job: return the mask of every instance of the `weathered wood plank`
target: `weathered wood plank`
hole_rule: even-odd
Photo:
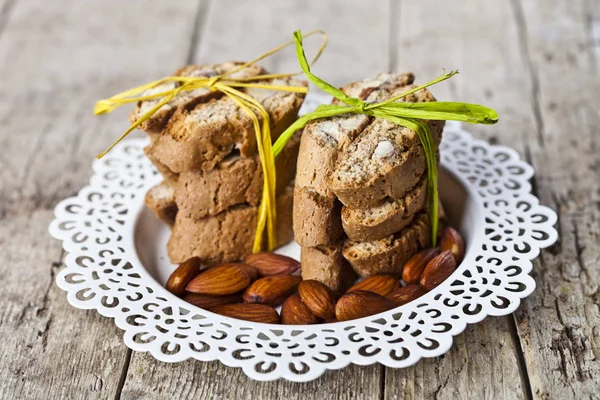
[[[534,396],[538,398],[597,398],[600,391],[600,308],[600,271],[598,267],[600,236],[600,184],[598,180],[598,151],[600,143],[597,132],[600,121],[597,106],[600,102],[600,80],[590,55],[593,50],[587,39],[586,20],[590,12],[585,1],[527,1],[513,2],[532,76],[538,83],[535,100],[538,104],[543,124],[541,133],[544,142],[532,144],[532,161],[538,171],[536,186],[542,202],[553,205],[559,213],[560,243],[551,250],[544,252],[534,268],[538,289],[516,314]]]
[[[532,113],[527,95],[528,77],[519,53],[517,29],[508,3],[468,1],[456,2],[439,2],[434,0],[415,2],[404,1],[398,8],[399,15],[392,19],[400,25],[396,28],[396,58],[391,61],[395,70],[409,70],[415,72],[418,82],[425,82],[439,75],[444,70],[458,69],[461,74],[431,89],[439,99],[463,101],[488,105],[496,109],[501,117],[499,124],[492,126],[467,126],[470,131],[489,140],[512,146],[522,138],[535,138]],[[442,358],[423,360],[413,367],[403,370],[386,369],[386,398],[527,398],[529,391],[526,372],[519,369],[520,344],[510,336],[514,326],[513,317],[487,319],[456,337],[453,348]],[[518,150],[523,151],[523,147],[517,146]]]
[[[388,2],[361,0],[324,2],[319,0],[299,2],[273,2],[264,0],[253,2],[235,2],[229,0],[210,3],[209,14],[205,17],[206,25],[200,36],[195,53],[198,64],[233,59],[250,59],[290,38],[293,30],[300,28],[304,31],[322,27],[329,33],[331,41],[330,45],[315,69],[321,76],[338,84],[365,77],[386,69],[388,63],[387,54],[388,27],[387,12]],[[239,398],[300,398],[305,399],[338,398],[378,398],[381,394],[382,367],[378,366],[364,367],[353,366],[340,371],[329,372],[318,380],[307,384],[300,384],[283,381],[261,383],[250,380],[239,370],[223,366],[219,363],[198,363],[190,362],[175,366],[157,362],[146,354],[134,354],[123,390],[123,398],[166,398],[174,393],[181,397],[211,395],[216,397]],[[295,71],[299,69],[292,49],[263,64],[274,71]],[[368,52],[374,49],[373,55],[366,57],[360,52]],[[352,26],[361,26],[361,29],[348,29]],[[330,18],[335,13],[336,19]]]
[[[227,367],[217,362],[208,362],[188,361],[177,364],[167,364],[158,362],[148,354],[134,353],[122,394],[123,399],[213,398],[218,399],[368,399],[378,398],[381,392],[380,383],[381,366],[362,367],[358,366],[350,366],[338,371],[329,371],[317,380],[306,383],[295,383],[281,380],[272,382],[259,382],[249,379],[240,369]]]
[[[244,3],[232,0],[220,0],[213,3],[206,21],[203,39],[198,42],[197,56],[196,60],[203,63],[234,59],[249,60],[282,43],[292,39],[292,32],[300,28],[304,33],[316,29],[324,29],[329,35],[330,41],[326,51],[314,68],[314,72],[335,85],[342,85],[351,81],[364,78],[386,69],[389,62],[388,54],[389,32],[389,0],[282,1],[260,0]],[[262,62],[265,67],[280,72],[289,72],[300,71],[294,49],[292,47]],[[320,38],[306,39],[306,52],[309,59],[320,43]]]
[[[77,311],[67,304],[66,295],[54,284],[54,275],[61,262],[61,246],[47,234],[47,226],[52,217],[51,209],[57,200],[74,194],[87,181],[93,156],[111,142],[126,126],[125,109],[116,117],[99,118],[92,115],[94,102],[119,90],[174,70],[184,61],[188,50],[185,45],[191,37],[197,0],[170,5],[158,1],[102,2],[19,0],[15,5],[0,36],[0,118],[2,125],[0,163],[0,274],[2,278],[2,295],[0,299],[0,333],[3,343],[0,347],[0,398],[114,398],[118,394],[120,377],[127,364],[128,352],[112,320],[101,317],[95,312]]]

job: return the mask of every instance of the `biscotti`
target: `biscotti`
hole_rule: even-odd
[[[254,206],[258,206],[260,202],[263,188],[263,176],[261,163],[258,154],[248,158],[243,158],[238,154],[229,156],[218,164],[216,168],[211,170],[197,170],[182,172],[174,185],[176,202],[182,217],[197,220],[220,213],[238,204],[248,204]],[[301,135],[301,130],[293,135],[275,161],[276,177],[276,195],[282,194],[290,182],[294,179],[296,168],[296,163]]]
[[[165,182],[164,182],[151,188],[145,195],[145,204],[157,217],[170,226],[173,225],[177,211],[177,207],[173,188]]]
[[[339,154],[347,149],[356,138],[374,119],[362,114],[350,114],[315,121],[310,123],[305,127],[298,160],[296,183],[297,188],[294,209],[294,229],[296,241],[302,246],[311,246],[328,245],[336,242],[342,232],[339,202],[332,191],[328,182],[329,176],[333,171]],[[368,81],[363,81],[351,84],[343,89],[350,95],[366,101],[380,101],[387,97],[390,91],[411,82],[415,78],[410,74],[395,74]]]
[[[167,247],[169,257],[172,263],[181,263],[193,257],[197,257],[206,264],[211,264],[235,261],[239,260],[251,253],[256,230],[258,206],[238,205],[214,216],[207,217],[200,220],[195,220],[178,213],[172,231]],[[293,185],[289,185],[285,192],[277,198],[277,243],[282,246],[293,239],[292,221]]]
[[[376,206],[368,208],[355,208],[343,207],[341,214],[343,228],[348,237],[354,241],[370,241],[382,239],[391,234],[399,231],[410,223],[414,215],[425,206],[427,195],[427,177],[424,173],[418,183],[401,198],[398,200],[388,199]]]
[[[192,170],[205,169],[212,169],[229,154],[234,150],[238,150],[243,158],[253,156],[257,151],[256,135],[252,118],[230,97],[220,97],[201,102],[193,107],[180,107],[174,112],[165,128],[149,150],[154,158],[176,173]],[[253,92],[270,116],[271,139],[275,140],[286,128],[294,122],[304,97],[301,93],[271,90],[264,92],[248,91],[250,96]],[[302,86],[306,83],[290,78],[286,78],[267,82],[279,86]],[[263,116],[257,113],[257,118],[261,121]]]
[[[353,284],[356,279],[356,275],[342,255],[341,247],[341,243],[328,246],[306,247],[301,247],[301,266],[302,278],[305,280],[317,280],[329,287],[334,293],[339,295],[345,292],[345,290]]]
[[[400,231],[383,239],[367,242],[355,242],[347,239],[344,244],[342,252],[344,257],[351,265],[353,269],[358,275],[363,277],[383,273],[393,274],[399,276],[405,263],[416,253],[430,245],[430,232],[429,219],[425,210],[415,216],[411,224]]]
[[[170,118],[179,107],[192,107],[197,104],[208,101],[211,99],[222,97],[224,93],[217,91],[213,91],[209,88],[199,88],[192,91],[182,91],[170,101],[160,108],[138,127],[147,133],[161,133]],[[204,77],[208,78],[234,70],[244,63],[239,62],[227,62],[222,64],[204,65],[189,65],[180,69],[173,74],[174,76],[193,77]],[[130,122],[135,123],[145,113],[150,110],[159,103],[161,99],[149,99],[151,100],[140,101],[130,114]],[[259,75],[265,73],[264,69],[258,65],[254,64],[234,73],[229,77],[243,78],[247,78]],[[180,82],[166,82],[144,92],[144,95],[148,95],[160,93],[180,86]]]
[[[411,188],[416,184],[426,169],[426,160],[424,151],[416,132],[408,128],[400,126],[387,120],[378,118],[365,128],[347,150],[339,155],[328,181],[329,186],[343,204],[348,207],[357,208],[376,206],[386,198],[399,199]],[[432,135],[436,141],[440,137],[443,124],[429,122]],[[423,89],[415,93],[417,100],[421,101],[433,101],[433,97],[427,90]]]

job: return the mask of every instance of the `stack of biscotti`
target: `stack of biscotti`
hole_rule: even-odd
[[[162,183],[148,191],[145,201],[147,206],[160,218],[173,228],[168,245],[168,253],[172,263],[181,263],[195,256],[208,264],[239,260],[251,253],[257,225],[257,216],[263,188],[263,172],[258,152],[255,131],[251,117],[231,99],[220,92],[203,88],[181,93],[161,108],[139,127],[150,135],[150,145],[143,150],[164,178]],[[301,132],[296,132],[276,161],[277,242],[282,246],[293,239],[292,222],[293,189]],[[263,105],[270,118],[271,134],[273,141],[296,120],[298,111],[303,101],[304,94],[281,91],[250,88],[242,90]],[[230,62],[225,64],[184,67],[174,74],[182,76],[211,77],[225,73],[239,67],[242,63]],[[228,78],[243,78],[266,74],[265,70],[256,64],[231,74]],[[141,101],[130,115],[134,123],[159,100]],[[281,86],[305,86],[306,82],[286,78],[258,82]],[[151,90],[156,93],[175,87],[176,83],[167,83]],[[262,115],[256,115],[262,121]]]
[[[294,199],[294,227],[295,239],[301,245],[302,278],[319,280],[339,293],[358,276],[366,276],[378,273],[400,274],[404,263],[419,250],[429,245],[430,230],[427,212],[427,177],[425,153],[416,132],[383,119],[357,114],[350,114],[313,121],[306,126],[300,145]],[[350,84],[341,89],[348,95],[370,103],[383,101],[414,88],[414,76],[410,73],[397,74],[381,74],[374,78]],[[428,90],[422,89],[400,100],[408,102],[436,101]],[[439,144],[444,124],[438,121],[427,121],[434,139]]]

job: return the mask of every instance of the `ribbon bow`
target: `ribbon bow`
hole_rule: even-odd
[[[398,100],[422,89],[431,86],[448,79],[457,74],[458,70],[446,73],[426,84],[416,87],[390,99],[376,103],[367,103],[357,98],[348,97],[345,93],[312,74],[303,49],[301,31],[295,31],[294,36],[297,56],[301,67],[308,79],[320,88],[346,105],[321,105],[313,112],[301,117],[287,129],[278,139],[273,146],[273,150],[275,157],[281,152],[285,144],[296,130],[301,129],[310,121],[348,113],[363,114],[388,120],[399,125],[404,126],[416,131],[425,152],[428,178],[428,191],[429,213],[431,228],[431,240],[434,246],[437,240],[438,220],[438,206],[437,165],[435,155],[435,145],[429,127],[425,121],[430,120],[453,120],[466,122],[474,124],[495,124],[498,120],[498,115],[494,110],[480,105],[470,104],[459,102],[428,102],[418,103],[396,102]]]
[[[101,158],[131,132],[147,120],[162,107],[183,91],[190,91],[203,88],[221,92],[230,98],[251,117],[256,136],[258,150],[264,177],[262,196],[258,214],[257,228],[253,246],[253,252],[259,252],[262,248],[263,233],[266,225],[268,246],[271,251],[276,247],[275,223],[276,219],[275,186],[276,179],[270,127],[270,116],[260,102],[238,89],[243,88],[256,88],[301,93],[307,93],[307,88],[303,86],[280,86],[256,82],[299,75],[303,72],[283,74],[264,74],[251,77],[237,78],[232,78],[231,75],[266,58],[288,46],[293,44],[295,40],[291,40],[272,49],[251,61],[223,74],[211,77],[196,77],[174,76],[168,77],[133,88],[106,99],[98,101],[93,112],[97,115],[111,112],[117,107],[125,104],[154,99],[161,99],[158,103],[145,113],[122,134],[109,148],[96,157]],[[321,30],[314,30],[303,37],[321,34],[323,38],[323,42],[310,64],[314,64],[319,58],[327,43],[327,34]],[[155,89],[163,85],[173,86],[157,93],[148,93],[150,89]],[[257,115],[262,115],[262,124]]]

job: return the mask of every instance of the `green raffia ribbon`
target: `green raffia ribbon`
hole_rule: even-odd
[[[498,116],[495,110],[480,105],[457,102],[428,102],[418,103],[396,102],[398,100],[419,90],[434,85],[450,78],[459,72],[453,71],[446,73],[431,81],[387,100],[377,103],[367,103],[357,98],[350,97],[338,89],[311,73],[302,44],[302,34],[298,30],[294,34],[297,56],[302,69],[311,82],[346,105],[321,105],[313,112],[302,116],[281,135],[272,147],[275,158],[280,152],[296,130],[301,129],[310,121],[349,113],[362,114],[385,119],[416,131],[425,152],[428,178],[428,187],[429,215],[431,223],[431,240],[434,247],[437,241],[438,219],[438,200],[436,150],[429,127],[425,121],[430,120],[452,120],[466,122],[474,124],[495,124],[498,120]]]

